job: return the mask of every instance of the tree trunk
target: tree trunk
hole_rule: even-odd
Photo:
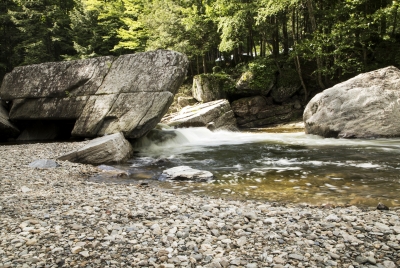
[[[207,63],[206,59],[206,55],[204,53],[202,57],[203,69],[203,73],[207,73],[207,67],[206,64],[207,66],[206,62]]]
[[[279,54],[279,29],[277,16],[274,16],[274,22],[273,20],[274,26],[274,30],[272,36],[273,41],[272,48],[272,53],[276,58]]]
[[[305,101],[307,101],[308,95],[308,91],[303,78],[302,73],[301,65],[300,60],[298,55],[296,53],[296,58],[295,56],[294,61],[297,73],[298,73],[301,84],[305,93],[304,100]],[[297,43],[297,41],[295,35],[296,31],[295,30],[295,22],[296,24],[295,17],[295,8],[293,8],[292,19],[292,34],[294,42],[294,47],[296,47]]]
[[[309,17],[311,24],[312,31],[313,33],[316,31],[317,27],[316,21],[315,19],[313,5],[312,0],[307,0],[307,7],[308,9]],[[325,89],[325,86],[322,80],[322,74],[321,72],[323,64],[322,65],[322,60],[320,56],[318,56],[316,57],[317,65],[317,77],[318,83],[321,88],[321,89]]]
[[[286,7],[285,10],[283,14],[282,30],[283,38],[283,51],[284,55],[288,55],[289,53],[289,40],[288,36],[287,21],[288,23],[287,15],[288,11]]]

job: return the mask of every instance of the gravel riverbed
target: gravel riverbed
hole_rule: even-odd
[[[371,208],[343,207],[318,207],[301,204],[281,204],[251,201],[231,201],[201,196],[178,194],[145,185],[100,184],[87,181],[88,177],[101,171],[92,166],[59,161],[59,167],[51,169],[33,169],[27,165],[37,159],[53,159],[75,148],[83,146],[86,142],[0,145],[0,267],[191,267],[379,267],[400,267],[400,208],[391,208],[387,211],[381,211]]]

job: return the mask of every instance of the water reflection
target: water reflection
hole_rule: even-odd
[[[198,193],[219,196],[223,195],[231,198],[252,199],[287,202],[301,202],[316,204],[328,203],[335,204],[349,204],[375,206],[379,201],[391,206],[399,206],[398,193],[400,186],[400,139],[356,140],[328,139],[302,133],[289,133],[211,132],[204,128],[192,128],[190,129],[171,130],[176,134],[172,139],[159,141],[144,141],[136,148],[138,152],[128,165],[117,166],[131,174],[128,178],[122,179],[118,182],[130,182],[137,180],[150,179],[159,186],[177,191]],[[209,183],[179,182],[157,182],[157,178],[163,170],[180,165],[185,165],[195,168],[211,171],[216,179]]]

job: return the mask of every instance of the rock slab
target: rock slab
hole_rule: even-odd
[[[237,130],[237,125],[235,117],[228,100],[218,100],[210,102],[191,106],[184,107],[180,112],[168,117],[163,118],[162,123],[168,124],[169,126],[180,127],[197,127],[212,126],[212,130],[224,129],[231,130]]]
[[[66,154],[58,158],[58,160],[68,161],[72,162],[89,164],[96,165],[100,165],[106,163],[119,163],[124,161],[131,157],[133,153],[133,149],[131,145],[124,137],[122,133],[114,133],[116,134],[109,135],[102,137],[94,139],[85,146],[75,151]]]
[[[205,181],[211,180],[213,179],[213,175],[211,172],[207,171],[194,169],[188,166],[180,166],[172,168],[163,171],[163,172],[161,176],[166,179],[169,180],[186,180]]]
[[[141,137],[148,131],[155,127],[165,113],[172,102],[174,95],[184,80],[189,62],[184,55],[176,52],[164,50],[158,50],[149,52],[124,55],[117,57],[101,57],[76,61],[44,63],[35,65],[17,67],[10,73],[6,74],[0,89],[0,99],[13,102],[9,115],[10,120],[77,120],[71,135],[86,137],[93,137],[122,132],[126,137],[133,138]]]
[[[362,74],[328,89],[316,95],[308,104],[304,112],[303,119],[305,123],[305,133],[319,135],[325,137],[358,138],[389,137],[400,137],[400,70],[392,66]]]

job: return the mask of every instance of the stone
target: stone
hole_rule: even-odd
[[[235,101],[231,104],[233,112],[237,117],[237,123],[239,127],[244,128],[249,128],[264,127],[276,124],[292,121],[300,116],[301,110],[295,110],[292,104],[276,105],[273,104],[272,100],[263,96],[255,96],[253,97],[242,98]]]
[[[167,180],[187,180],[204,181],[208,181],[213,179],[213,175],[211,172],[202,170],[192,169],[191,167],[185,166],[179,166],[177,167],[171,168],[163,171],[162,175],[160,176],[164,176]]]
[[[400,131],[400,86],[400,70],[392,66],[362,74],[328,89],[316,95],[307,105],[305,109],[303,119],[305,123],[305,133],[319,135],[325,137],[358,138],[389,137],[400,137]]]
[[[32,190],[29,188],[25,186],[23,186],[22,185],[21,190],[23,193],[31,192]]]
[[[389,210],[389,208],[385,205],[381,203],[379,203],[377,207],[377,210]]]
[[[12,105],[9,115],[10,120],[17,122],[23,120],[74,120],[75,124],[72,131],[72,136],[94,137],[121,132],[128,138],[139,138],[155,127],[165,113],[172,102],[174,95],[184,80],[189,62],[185,55],[172,51],[158,50],[149,52],[124,55],[117,57],[100,57],[91,59],[52,63],[47,63],[18,67],[6,75],[0,89],[0,96],[2,100],[11,101]]]
[[[83,249],[81,246],[77,246],[72,248],[71,249],[71,253],[76,254],[80,253]]]
[[[219,100],[210,102],[186,107],[172,117],[166,118],[161,122],[174,127],[180,128],[185,127],[204,127],[208,125],[212,122],[213,129],[216,130],[223,129],[232,130],[236,130],[236,121],[235,117],[228,100]]]
[[[247,240],[248,239],[244,236],[240,237],[240,238],[236,240],[236,244],[240,247],[244,246],[245,244],[246,246]]]
[[[383,263],[384,267],[389,268],[395,268],[397,267],[395,263],[391,261],[385,260]]]
[[[30,163],[28,166],[32,168],[44,169],[55,168],[59,167],[59,165],[56,161],[48,159],[39,159]]]
[[[75,151],[66,154],[57,158],[58,160],[74,162],[90,164],[97,165],[108,163],[119,163],[125,161],[132,156],[133,150],[131,145],[124,137],[121,132],[115,134],[109,135],[91,140],[87,145]]]
[[[0,140],[3,139],[5,139],[17,137],[17,136],[20,132],[19,129],[10,122],[9,119],[8,113],[4,107],[0,104]]]
[[[193,98],[200,102],[204,103],[226,98],[226,95],[221,85],[221,81],[213,75],[208,75],[202,74],[204,75],[197,75],[193,77],[193,85],[192,90]]]
[[[288,258],[289,257],[291,259],[293,259],[301,261],[304,259],[304,256],[297,254],[289,254]]]

